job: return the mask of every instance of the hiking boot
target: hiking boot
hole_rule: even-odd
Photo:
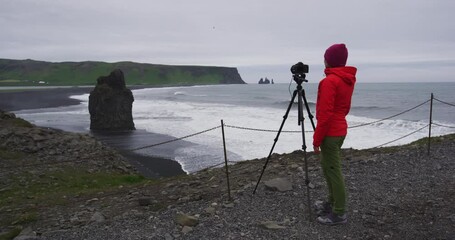
[[[317,215],[320,216],[325,216],[331,213],[332,213],[332,204],[328,202],[316,201],[314,205],[314,209]]]
[[[325,216],[321,216],[317,218],[317,221],[322,224],[329,225],[333,225],[346,224],[347,222],[347,216],[346,214],[338,215],[332,212]]]

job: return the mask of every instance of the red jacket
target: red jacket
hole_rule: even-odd
[[[319,147],[326,136],[346,136],[347,132],[347,128],[346,115],[349,113],[351,105],[351,99],[353,92],[356,79],[355,75],[357,71],[356,67],[345,66],[347,67],[326,68],[325,71],[326,77],[319,83],[316,107],[316,114],[317,124],[313,139],[313,144],[315,147]]]

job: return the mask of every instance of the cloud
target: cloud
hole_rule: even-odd
[[[348,45],[350,53],[350,63],[362,66],[388,64],[414,63],[421,61],[435,62],[442,61],[452,62],[455,58],[455,24],[451,20],[455,2],[450,0],[428,1],[424,0],[404,1],[383,0],[361,1],[349,0],[343,1],[291,0],[278,2],[269,0],[240,1],[180,0],[133,1],[105,0],[56,1],[52,0],[3,0],[0,10],[0,25],[2,32],[0,39],[1,58],[23,59],[28,58],[51,61],[77,61],[92,60],[113,62],[118,61],[131,61],[166,64],[193,65],[209,65],[239,67],[253,76],[261,77],[261,71],[254,75],[253,69],[282,69],[287,75],[288,66],[300,60],[311,65],[320,66],[325,49],[333,43],[343,42]],[[282,72],[275,70],[277,75]]]

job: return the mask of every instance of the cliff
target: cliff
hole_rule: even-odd
[[[30,86],[41,85],[64,86],[71,86],[92,85],[94,80],[103,75],[108,75],[113,69],[121,69],[125,75],[130,85],[186,85],[209,84],[245,84],[236,68],[226,67],[204,66],[182,66],[151,64],[130,62],[118,62],[112,63],[88,61],[80,62],[58,62],[60,63],[30,60],[22,60],[0,59],[0,86]]]

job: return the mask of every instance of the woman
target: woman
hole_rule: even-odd
[[[346,209],[346,195],[344,179],[341,169],[341,160],[340,153],[343,142],[347,133],[347,127],[346,116],[350,110],[352,96],[356,79],[355,75],[357,71],[356,67],[346,66],[348,51],[345,44],[334,44],[327,49],[324,55],[325,63],[325,73],[326,77],[319,82],[318,93],[316,107],[316,114],[317,124],[313,138],[313,142],[314,152],[317,154],[321,153],[321,164],[324,176],[326,180],[328,188],[328,197],[327,201],[323,206],[323,215],[316,218],[319,223],[330,225],[343,224],[347,222]]]

